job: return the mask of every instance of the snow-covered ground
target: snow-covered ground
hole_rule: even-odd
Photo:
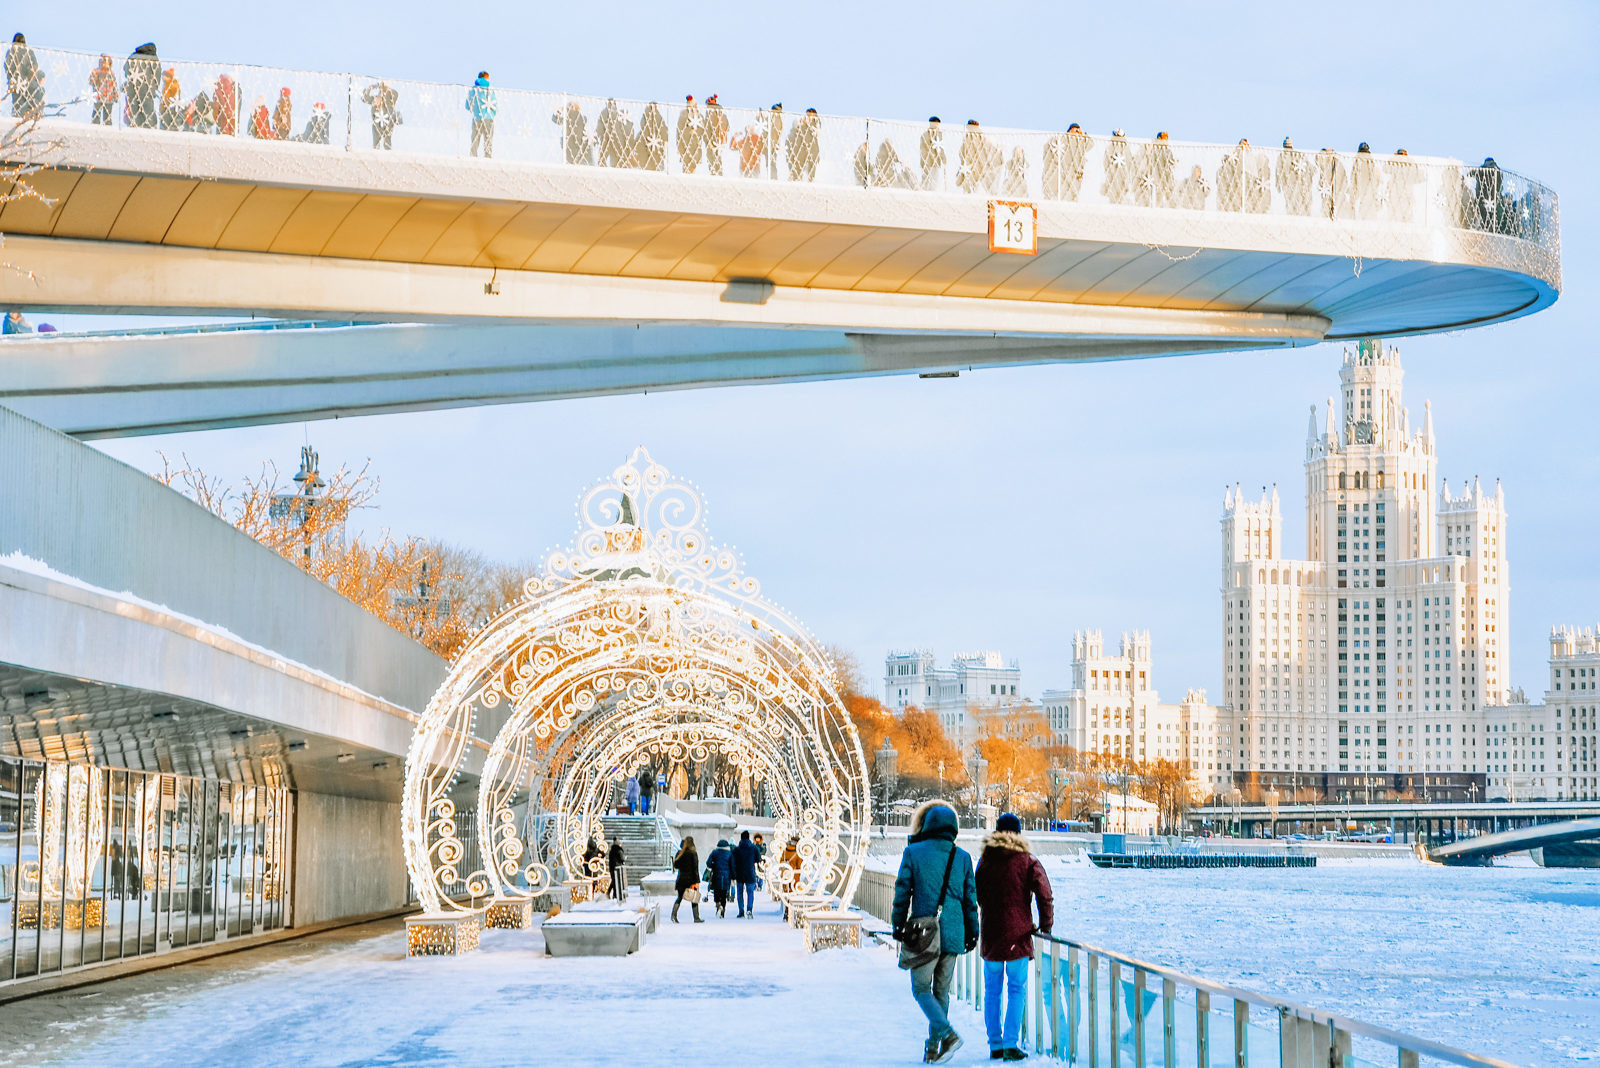
[[[1184,971],[1520,1064],[1553,1065],[1600,1061],[1600,870],[1547,870],[1523,860],[1485,868],[1444,868],[1414,861],[1321,861],[1316,869],[1100,870],[1081,858],[1044,858],[1056,896],[1058,933]]]
[[[403,929],[394,922],[359,940],[324,938],[273,953],[266,964],[255,953],[0,1007],[0,1062],[23,1065],[152,1065],[287,1066],[384,1065],[752,1065],[775,1059],[786,1065],[902,1065],[919,1063],[926,1025],[888,948],[806,954],[800,933],[779,922],[774,905],[760,895],[757,920],[717,919],[702,905],[703,925],[669,923],[664,906],[661,927],[639,954],[625,958],[546,958],[538,932],[486,931],[482,950],[456,959],[405,959]],[[957,1007],[953,1018],[968,1042],[956,1063],[988,1062],[980,1020]]]

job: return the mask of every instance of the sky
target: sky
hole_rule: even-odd
[[[501,86],[647,98],[718,92],[724,102],[908,119],[977,117],[1000,127],[1169,130],[1178,140],[1356,146],[1476,160],[1489,154],[1561,195],[1565,286],[1553,309],[1510,324],[1400,342],[1412,419],[1432,400],[1443,478],[1504,480],[1509,516],[1511,682],[1541,693],[1549,626],[1600,621],[1600,461],[1594,413],[1600,383],[1589,320],[1600,268],[1596,258],[1600,3],[1373,3],[957,4],[588,5],[276,3],[226,19],[212,2],[146,6],[77,1],[34,6],[19,25],[32,44],[123,53],[152,38],[165,56],[450,81],[490,69]],[[947,380],[899,378],[666,393],[130,439],[99,446],[146,471],[159,466],[156,450],[184,454],[215,476],[253,475],[269,457],[292,474],[303,440],[319,448],[325,467],[371,461],[383,491],[364,523],[461,544],[501,559],[533,559],[571,539],[576,495],[640,445],[705,493],[713,538],[738,547],[766,593],[877,676],[889,648],[997,649],[1021,662],[1026,692],[1068,685],[1073,630],[1152,631],[1156,683],[1169,701],[1198,686],[1220,700],[1219,521],[1224,487],[1280,487],[1291,557],[1304,552],[1303,454],[1308,406],[1336,393],[1339,346],[1295,350],[982,371]]]

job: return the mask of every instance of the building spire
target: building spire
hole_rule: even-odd
[[[1307,444],[1308,452],[1314,447],[1318,439],[1318,435],[1316,423],[1316,404],[1310,405],[1310,413],[1308,419]]]
[[[1426,441],[1431,445],[1434,435],[1433,419],[1431,409],[1431,400],[1425,400],[1424,404],[1425,412],[1423,435]]]

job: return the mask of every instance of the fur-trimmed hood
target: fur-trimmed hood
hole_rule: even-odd
[[[955,831],[958,826],[953,805],[941,799],[931,799],[923,803],[914,811],[909,828],[910,837],[915,840],[916,836],[932,831],[945,831],[953,841]],[[930,824],[929,815],[933,816]]]
[[[1031,849],[1021,833],[1008,831],[994,831],[987,834],[984,840],[983,845],[986,850],[991,848],[1009,850],[1026,854],[1031,853]]]

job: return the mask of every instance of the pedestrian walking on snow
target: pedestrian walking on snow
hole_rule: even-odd
[[[638,775],[630,775],[627,781],[625,791],[625,801],[629,815],[636,814],[640,798],[641,790]]]
[[[623,900],[626,879],[625,874],[625,856],[619,841],[613,841],[610,846],[608,857],[608,869],[610,878],[611,896],[619,901]]]
[[[739,918],[753,917],[755,893],[758,881],[757,868],[760,858],[760,851],[751,838],[750,831],[741,831],[740,843],[733,849],[734,871],[736,886],[736,896]]]
[[[733,879],[734,869],[734,859],[731,847],[725,838],[717,842],[717,847],[708,857],[706,871],[706,880],[711,889],[718,917],[723,919]]]
[[[971,857],[956,845],[958,821],[953,807],[938,800],[925,802],[913,815],[908,843],[897,876],[891,916],[892,931],[900,944],[900,967],[910,971],[913,997],[929,1021],[929,1033],[924,1052],[924,1063],[946,1063],[963,1042],[948,1020],[950,988],[958,956],[979,944],[979,916]]]
[[[639,783],[641,814],[646,815],[650,814],[656,791],[656,780],[653,768],[646,768],[639,775]]]
[[[1033,954],[1033,933],[1049,934],[1053,924],[1053,901],[1050,884],[1039,861],[1032,855],[1017,816],[1007,812],[998,818],[995,831],[987,836],[975,875],[976,896],[981,916],[981,945],[985,990],[984,1014],[991,1059],[1012,1060],[1027,1059],[1020,1047],[1022,1016],[1026,1001],[1027,969]],[[1002,1024],[1002,994],[1005,1004]],[[1033,916],[1036,902],[1038,917]]]
[[[675,887],[677,895],[671,911],[671,921],[677,924],[679,907],[686,900],[690,903],[694,923],[704,922],[699,914],[700,889],[700,864],[693,837],[685,836],[679,851],[672,862],[676,872]]]

